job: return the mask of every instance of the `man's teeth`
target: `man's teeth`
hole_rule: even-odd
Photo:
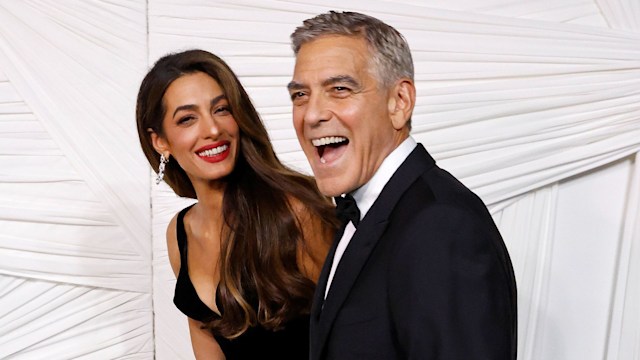
[[[198,153],[199,157],[200,156],[208,157],[216,155],[227,150],[229,146],[225,144],[221,146],[203,151]]]
[[[339,136],[328,136],[330,137],[325,137],[317,139],[312,139],[312,144],[317,147],[326,145],[331,144],[340,143],[348,140],[347,139],[347,138]]]

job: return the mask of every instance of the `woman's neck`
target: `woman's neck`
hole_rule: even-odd
[[[198,227],[213,227],[217,228],[222,224],[223,214],[223,204],[225,185],[223,182],[218,181],[216,182],[194,184],[194,188],[197,196],[198,202],[193,208],[194,224],[198,224]],[[201,229],[206,232],[206,229]]]

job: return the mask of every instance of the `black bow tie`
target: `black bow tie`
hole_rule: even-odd
[[[360,221],[360,212],[357,206],[355,199],[350,195],[348,194],[343,197],[339,197],[341,196],[335,198],[336,205],[336,212],[337,216],[341,221],[344,227],[350,220],[356,228]]]

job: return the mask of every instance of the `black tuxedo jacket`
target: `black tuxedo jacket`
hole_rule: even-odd
[[[323,301],[328,276],[335,250],[335,244],[330,251],[320,276],[311,312],[310,335],[310,359],[372,360],[376,359],[463,360],[503,360],[516,358],[516,288],[512,266],[505,245],[486,207],[479,198],[447,172],[439,168],[423,146],[419,144],[392,177],[359,225],[336,270],[327,298]]]

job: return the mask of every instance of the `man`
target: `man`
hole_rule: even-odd
[[[315,174],[319,188],[325,195],[337,197],[338,208],[354,215],[338,235],[320,276],[311,313],[310,359],[492,359],[516,359],[516,287],[511,263],[502,239],[482,201],[447,172],[439,168],[424,148],[410,137],[410,124],[416,96],[411,55],[405,39],[393,28],[375,18],[353,12],[329,12],[305,21],[291,36],[296,59],[293,78],[288,87],[293,103],[293,120],[298,138]],[[348,201],[355,199],[357,207]]]

